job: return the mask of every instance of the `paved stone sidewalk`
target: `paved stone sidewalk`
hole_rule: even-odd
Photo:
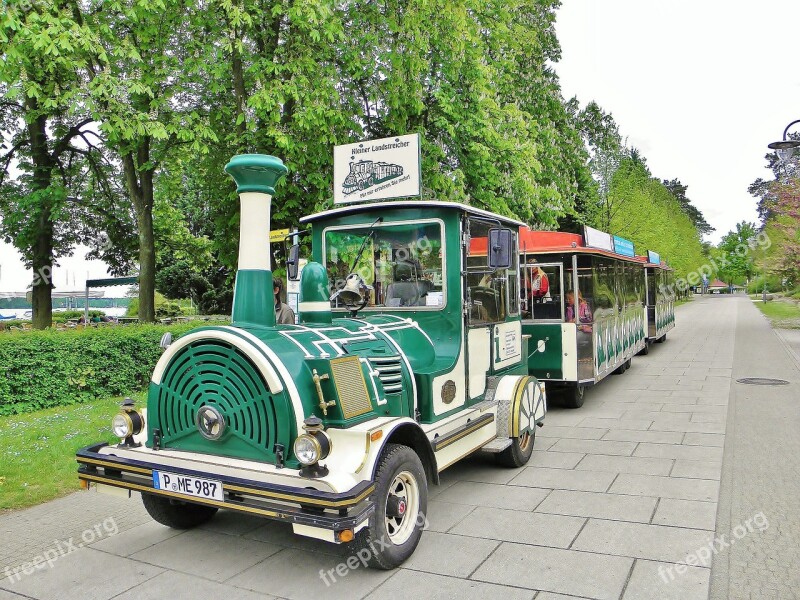
[[[734,542],[714,559],[711,596],[714,600],[733,599],[783,600],[800,598],[800,361],[788,351],[793,345],[800,354],[800,330],[771,331],[767,321],[751,303],[739,302],[737,342],[734,357],[734,380],[743,377],[764,377],[788,380],[791,384],[777,387],[733,384],[729,409],[717,533]],[[740,526],[754,515],[761,515],[760,520],[769,524],[765,530],[756,534],[744,533]]]
[[[577,410],[552,408],[537,439],[531,465],[519,470],[501,469],[485,456],[475,456],[443,472],[442,485],[431,490],[428,529],[415,555],[401,568],[387,573],[356,568],[345,577],[318,575],[335,568],[344,559],[342,548],[292,535],[290,526],[224,512],[198,530],[177,533],[143,518],[140,502],[87,494],[69,497],[26,512],[0,517],[0,532],[12,544],[5,560],[27,561],[60,538],[73,536],[113,515],[122,533],[107,536],[56,561],[53,566],[17,580],[0,579],[0,600],[24,597],[45,599],[236,598],[457,598],[464,600],[492,597],[552,600],[569,597],[606,599],[707,599],[712,560],[701,556],[717,530],[728,531],[760,504],[769,517],[772,506],[766,500],[736,507],[717,522],[717,508],[732,374],[746,335],[754,335],[752,307],[746,298],[703,298],[677,309],[677,328],[645,357],[637,357],[628,373],[610,378],[588,394],[585,406]],[[793,524],[798,511],[781,503],[765,533],[754,532],[733,550],[751,553],[749,569],[761,573],[763,543],[781,541],[783,523]],[[674,563],[701,554],[696,566],[677,568]],[[747,446],[751,466],[758,464],[758,449]],[[768,487],[774,469],[756,479]],[[718,571],[719,555],[714,560],[715,582]],[[731,552],[731,567],[741,558]],[[771,567],[784,567],[781,558]],[[736,454],[742,464],[749,457]]]

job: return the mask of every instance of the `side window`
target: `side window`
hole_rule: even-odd
[[[468,324],[473,325],[504,321],[509,314],[516,314],[518,310],[518,292],[515,291],[513,296],[509,296],[510,291],[519,289],[517,278],[517,252],[513,252],[513,263],[511,269],[490,269],[488,265],[488,241],[489,229],[496,228],[496,224],[479,220],[470,219],[465,222],[470,241],[466,259],[467,269],[465,274],[466,288],[466,297],[468,308]],[[514,245],[516,248],[516,234],[514,234]]]
[[[523,305],[522,316],[527,319],[542,320],[563,320],[562,309],[561,266],[550,264],[538,264],[530,258],[528,263],[522,266],[522,291]]]

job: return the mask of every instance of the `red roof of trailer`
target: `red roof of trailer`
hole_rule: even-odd
[[[534,254],[566,252],[579,252],[583,254],[599,255],[630,262],[641,262],[636,259],[610,251],[591,247],[586,247],[582,236],[578,234],[560,232],[531,230],[527,227],[521,227],[520,232],[520,252]]]

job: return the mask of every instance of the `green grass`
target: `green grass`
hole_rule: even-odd
[[[773,327],[780,328],[800,328],[800,305],[792,303],[779,301],[770,301],[766,303],[760,302],[755,303],[758,308],[769,318]]]
[[[67,494],[79,489],[75,453],[79,448],[98,442],[112,442],[116,440],[110,430],[110,423],[121,402],[120,398],[107,398],[76,405],[48,409],[29,414],[0,417],[0,512],[32,506]],[[138,406],[144,403],[144,393],[134,397]]]

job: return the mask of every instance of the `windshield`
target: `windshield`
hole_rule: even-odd
[[[442,225],[438,222],[416,222],[412,223],[369,226],[326,230],[324,236],[326,268],[333,292],[342,289],[363,244],[364,248],[354,270],[374,289],[367,307],[404,308],[442,308],[445,303],[444,272],[442,252]],[[344,308],[343,304],[334,301],[333,308]]]

